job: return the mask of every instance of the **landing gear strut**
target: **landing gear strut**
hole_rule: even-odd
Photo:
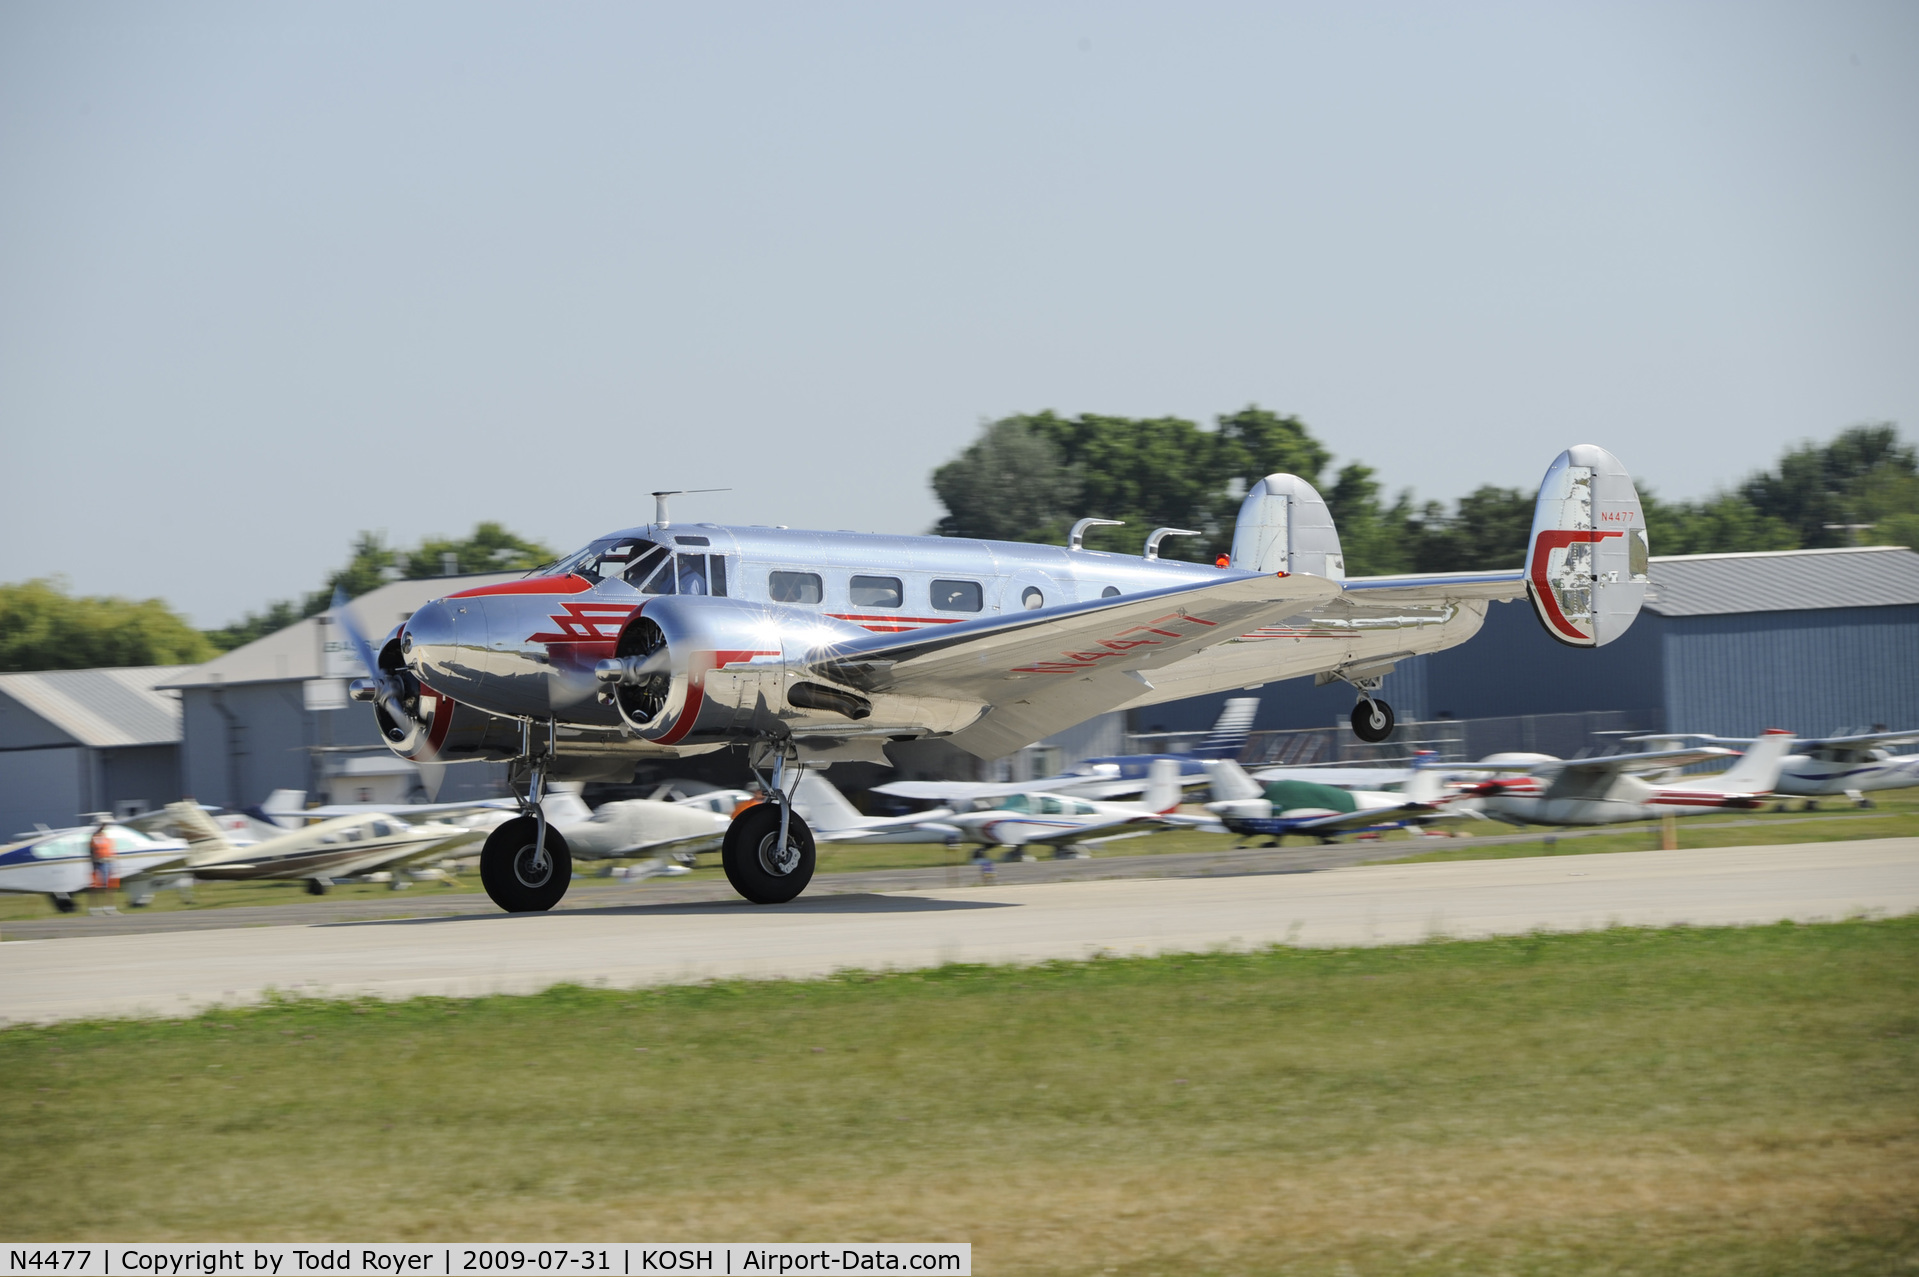
[[[500,825],[488,837],[480,854],[481,880],[490,898],[507,912],[535,912],[551,910],[569,890],[572,870],[570,852],[562,835],[547,825],[542,805],[544,780],[554,752],[554,724],[549,720],[545,754],[535,754],[531,722],[526,724],[523,741],[530,768],[527,794],[519,802],[523,814]]]
[[[798,762],[795,750],[783,741],[770,746],[773,751],[771,776],[762,782],[768,801],[745,808],[732,821],[722,842],[722,863],[730,884],[746,899],[757,904],[782,904],[796,898],[810,882],[815,866],[815,841],[804,820],[791,807],[791,796],[785,783],[790,764]],[[763,767],[766,746],[756,746],[751,764],[757,773]]]
[[[1395,718],[1390,705],[1374,696],[1383,683],[1383,673],[1365,676],[1348,676],[1344,679],[1357,691],[1359,699],[1352,712],[1350,721],[1355,734],[1361,741],[1370,744],[1382,743],[1391,737],[1395,724]]]

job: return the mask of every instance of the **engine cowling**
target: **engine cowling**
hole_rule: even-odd
[[[704,744],[763,735],[803,734],[810,729],[841,730],[872,715],[871,701],[858,692],[797,671],[799,657],[823,645],[867,636],[865,629],[831,618],[739,600],[667,597],[646,601],[622,629],[612,658],[599,662],[594,675],[606,686],[627,729],[649,742],[669,746]]]
[[[382,697],[374,680],[355,680],[353,691],[355,698],[370,701],[383,742],[397,755],[415,762],[505,761],[521,753],[522,730],[519,721],[485,713],[432,692],[406,666],[401,640],[403,626],[392,631],[380,649],[377,660],[384,683],[396,693]]]

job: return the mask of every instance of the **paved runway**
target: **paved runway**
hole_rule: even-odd
[[[912,968],[954,961],[1005,962],[1287,943],[1313,945],[1400,943],[1436,935],[1467,936],[1634,925],[1759,923],[1919,911],[1919,838],[1794,845],[1337,868],[1310,874],[1076,882],[825,896],[774,909],[731,903],[632,905],[540,915],[461,916],[11,942],[0,947],[0,1021],[45,1021],[89,1016],[190,1013],[211,1004],[257,1000],[269,990],[320,995],[467,995],[529,992],[567,981],[624,987],[725,977],[808,977],[846,968]]]

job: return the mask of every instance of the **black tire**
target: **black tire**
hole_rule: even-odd
[[[305,880],[305,893],[314,896],[322,896],[326,894],[330,884],[318,878]]]
[[[64,914],[76,912],[78,905],[70,894],[60,893],[53,893],[49,898],[56,911]]]
[[[1390,706],[1382,700],[1374,699],[1369,701],[1363,700],[1356,704],[1351,716],[1351,725],[1356,736],[1363,742],[1371,744],[1382,743],[1391,737],[1395,724],[1395,717]]]
[[[813,875],[816,861],[815,840],[804,820],[796,813],[790,814],[785,857],[774,856],[780,820],[780,807],[774,803],[760,803],[746,809],[734,818],[722,842],[722,863],[730,883],[741,896],[756,904],[784,904],[803,892]]]
[[[537,824],[536,817],[522,815],[498,826],[487,838],[480,857],[481,878],[489,897],[507,913],[548,911],[564,897],[570,885],[572,870],[570,852],[562,835],[549,824],[545,832],[545,864],[537,868],[533,865]]]

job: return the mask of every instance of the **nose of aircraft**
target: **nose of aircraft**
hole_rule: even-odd
[[[451,669],[459,635],[459,616],[455,606],[449,600],[427,602],[404,623],[401,640],[402,658],[415,675],[431,680],[434,675],[445,676]]]

